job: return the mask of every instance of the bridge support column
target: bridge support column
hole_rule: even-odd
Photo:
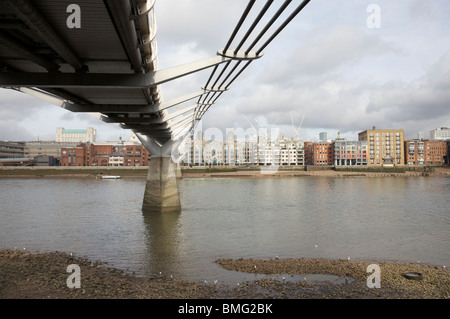
[[[151,157],[148,170],[142,208],[143,213],[180,212],[181,207],[177,179],[177,165],[172,159],[172,153],[173,149],[179,146],[179,141],[170,140],[162,143],[136,132],[136,136],[140,139],[142,143],[150,153]]]
[[[181,211],[181,206],[177,181],[176,164],[172,162],[171,157],[151,157],[147,177],[142,209],[144,213],[161,212],[177,212]]]
[[[176,177],[179,179],[183,178],[182,177],[181,167],[180,163],[177,163],[176,166]]]

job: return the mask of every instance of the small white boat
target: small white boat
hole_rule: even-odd
[[[107,175],[102,175],[102,179],[121,179],[121,176]]]

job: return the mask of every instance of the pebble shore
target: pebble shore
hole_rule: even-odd
[[[185,281],[160,275],[141,277],[108,266],[99,261],[92,261],[61,252],[43,253],[20,250],[0,250],[0,299],[7,299],[264,299],[391,299],[450,299],[450,272],[448,268],[419,264],[376,262],[359,262],[347,260],[305,259],[273,259],[259,260],[251,259],[217,260],[216,263],[225,269],[249,273],[267,274],[263,279],[244,282],[231,286],[218,283],[205,283]],[[306,280],[288,281],[280,280],[278,274],[289,276],[308,274],[326,274],[348,278],[352,280],[339,283],[323,282],[310,282]],[[367,279],[370,274],[366,271],[369,264],[378,264],[381,270],[381,288],[367,288]],[[81,273],[81,288],[68,288],[67,280],[70,275],[66,267],[72,264],[80,265]],[[421,273],[423,277],[419,280],[406,279],[402,274],[413,272]]]

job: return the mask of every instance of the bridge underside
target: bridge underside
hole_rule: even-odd
[[[262,56],[262,51],[281,31],[311,0],[305,0],[299,4],[279,26],[267,34],[292,1],[287,0],[263,22],[274,0],[266,0],[234,49],[230,49],[257,0],[250,0],[224,48],[211,58],[161,70],[158,69],[154,6],[155,0],[77,0],[76,4],[66,0],[0,0],[0,87],[17,90],[37,97],[73,112],[85,112],[95,114],[102,120],[134,131],[151,155],[143,208],[143,212],[156,211],[179,211],[180,207],[175,166],[171,159],[182,141],[209,109],[250,63]],[[187,93],[167,101],[163,100],[160,88],[162,84],[207,68],[213,69],[205,85],[196,92]],[[194,99],[193,105],[173,111],[173,107]]]
[[[69,6],[75,2],[60,0],[56,1],[46,0],[31,1],[25,0],[0,0],[0,77],[1,87],[14,89],[37,97],[73,112],[88,112],[100,119],[134,131],[142,138],[151,138],[160,143],[165,143],[172,138],[175,116],[169,115],[168,108],[182,100],[164,103],[159,83],[170,80],[178,74],[158,74],[155,82],[155,72],[158,68],[156,37],[156,22],[153,9],[154,1],[140,0],[80,0],[76,2],[79,11]],[[176,178],[172,180],[172,165],[166,165],[168,161],[158,157],[157,152],[151,152],[151,157],[143,206],[143,211],[157,211],[180,210]],[[79,28],[69,24],[76,22],[78,12],[80,20]],[[171,202],[173,196],[177,205]]]

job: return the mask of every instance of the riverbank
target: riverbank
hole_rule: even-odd
[[[212,171],[191,169],[189,170],[182,170],[182,176],[189,178],[274,178],[297,177],[334,177],[338,178],[343,177],[351,178],[362,177],[410,177],[425,176],[429,177],[434,176],[450,176],[450,168],[444,167],[434,168],[433,171],[406,171],[400,172],[394,171],[390,172],[387,168],[385,171],[358,170],[350,171],[328,169],[318,170],[300,170],[290,169],[270,170],[270,167],[266,167],[259,170],[240,170],[230,171],[210,170]]]
[[[68,178],[72,177],[83,178],[95,178],[104,175],[117,175],[123,177],[146,177],[148,172],[148,167],[0,167],[0,178]]]
[[[181,168],[182,177],[191,178],[273,178],[296,177],[390,177],[401,176],[399,177],[421,176],[450,176],[450,167],[437,167],[432,170],[412,170],[400,171],[386,169],[383,171],[376,171],[368,169],[348,170],[350,171],[327,169],[309,170],[290,168],[271,169],[270,167],[262,167],[258,169],[232,168]],[[83,178],[95,178],[102,175],[117,175],[123,177],[146,177],[148,172],[148,167],[0,167],[0,178],[68,178],[72,177]]]
[[[249,273],[267,274],[265,278],[258,280],[225,285],[221,283],[205,283],[184,281],[158,274],[147,277],[140,277],[108,266],[100,261],[94,261],[60,252],[45,253],[31,252],[24,250],[0,250],[0,299],[262,299],[408,299],[450,299],[450,272],[448,268],[419,264],[376,262],[361,262],[346,260],[304,259],[279,259],[257,260],[253,259],[217,260],[217,264],[225,269]],[[328,274],[342,277],[347,279],[339,283],[323,282],[309,282],[305,280],[283,280],[279,275],[287,277],[307,274]],[[367,266],[376,263],[381,269],[380,278],[381,288],[367,288]],[[67,279],[72,274],[67,272],[67,266],[74,264],[80,266],[81,288],[67,288]],[[413,280],[405,278],[402,274],[415,272],[422,274],[422,280]]]

